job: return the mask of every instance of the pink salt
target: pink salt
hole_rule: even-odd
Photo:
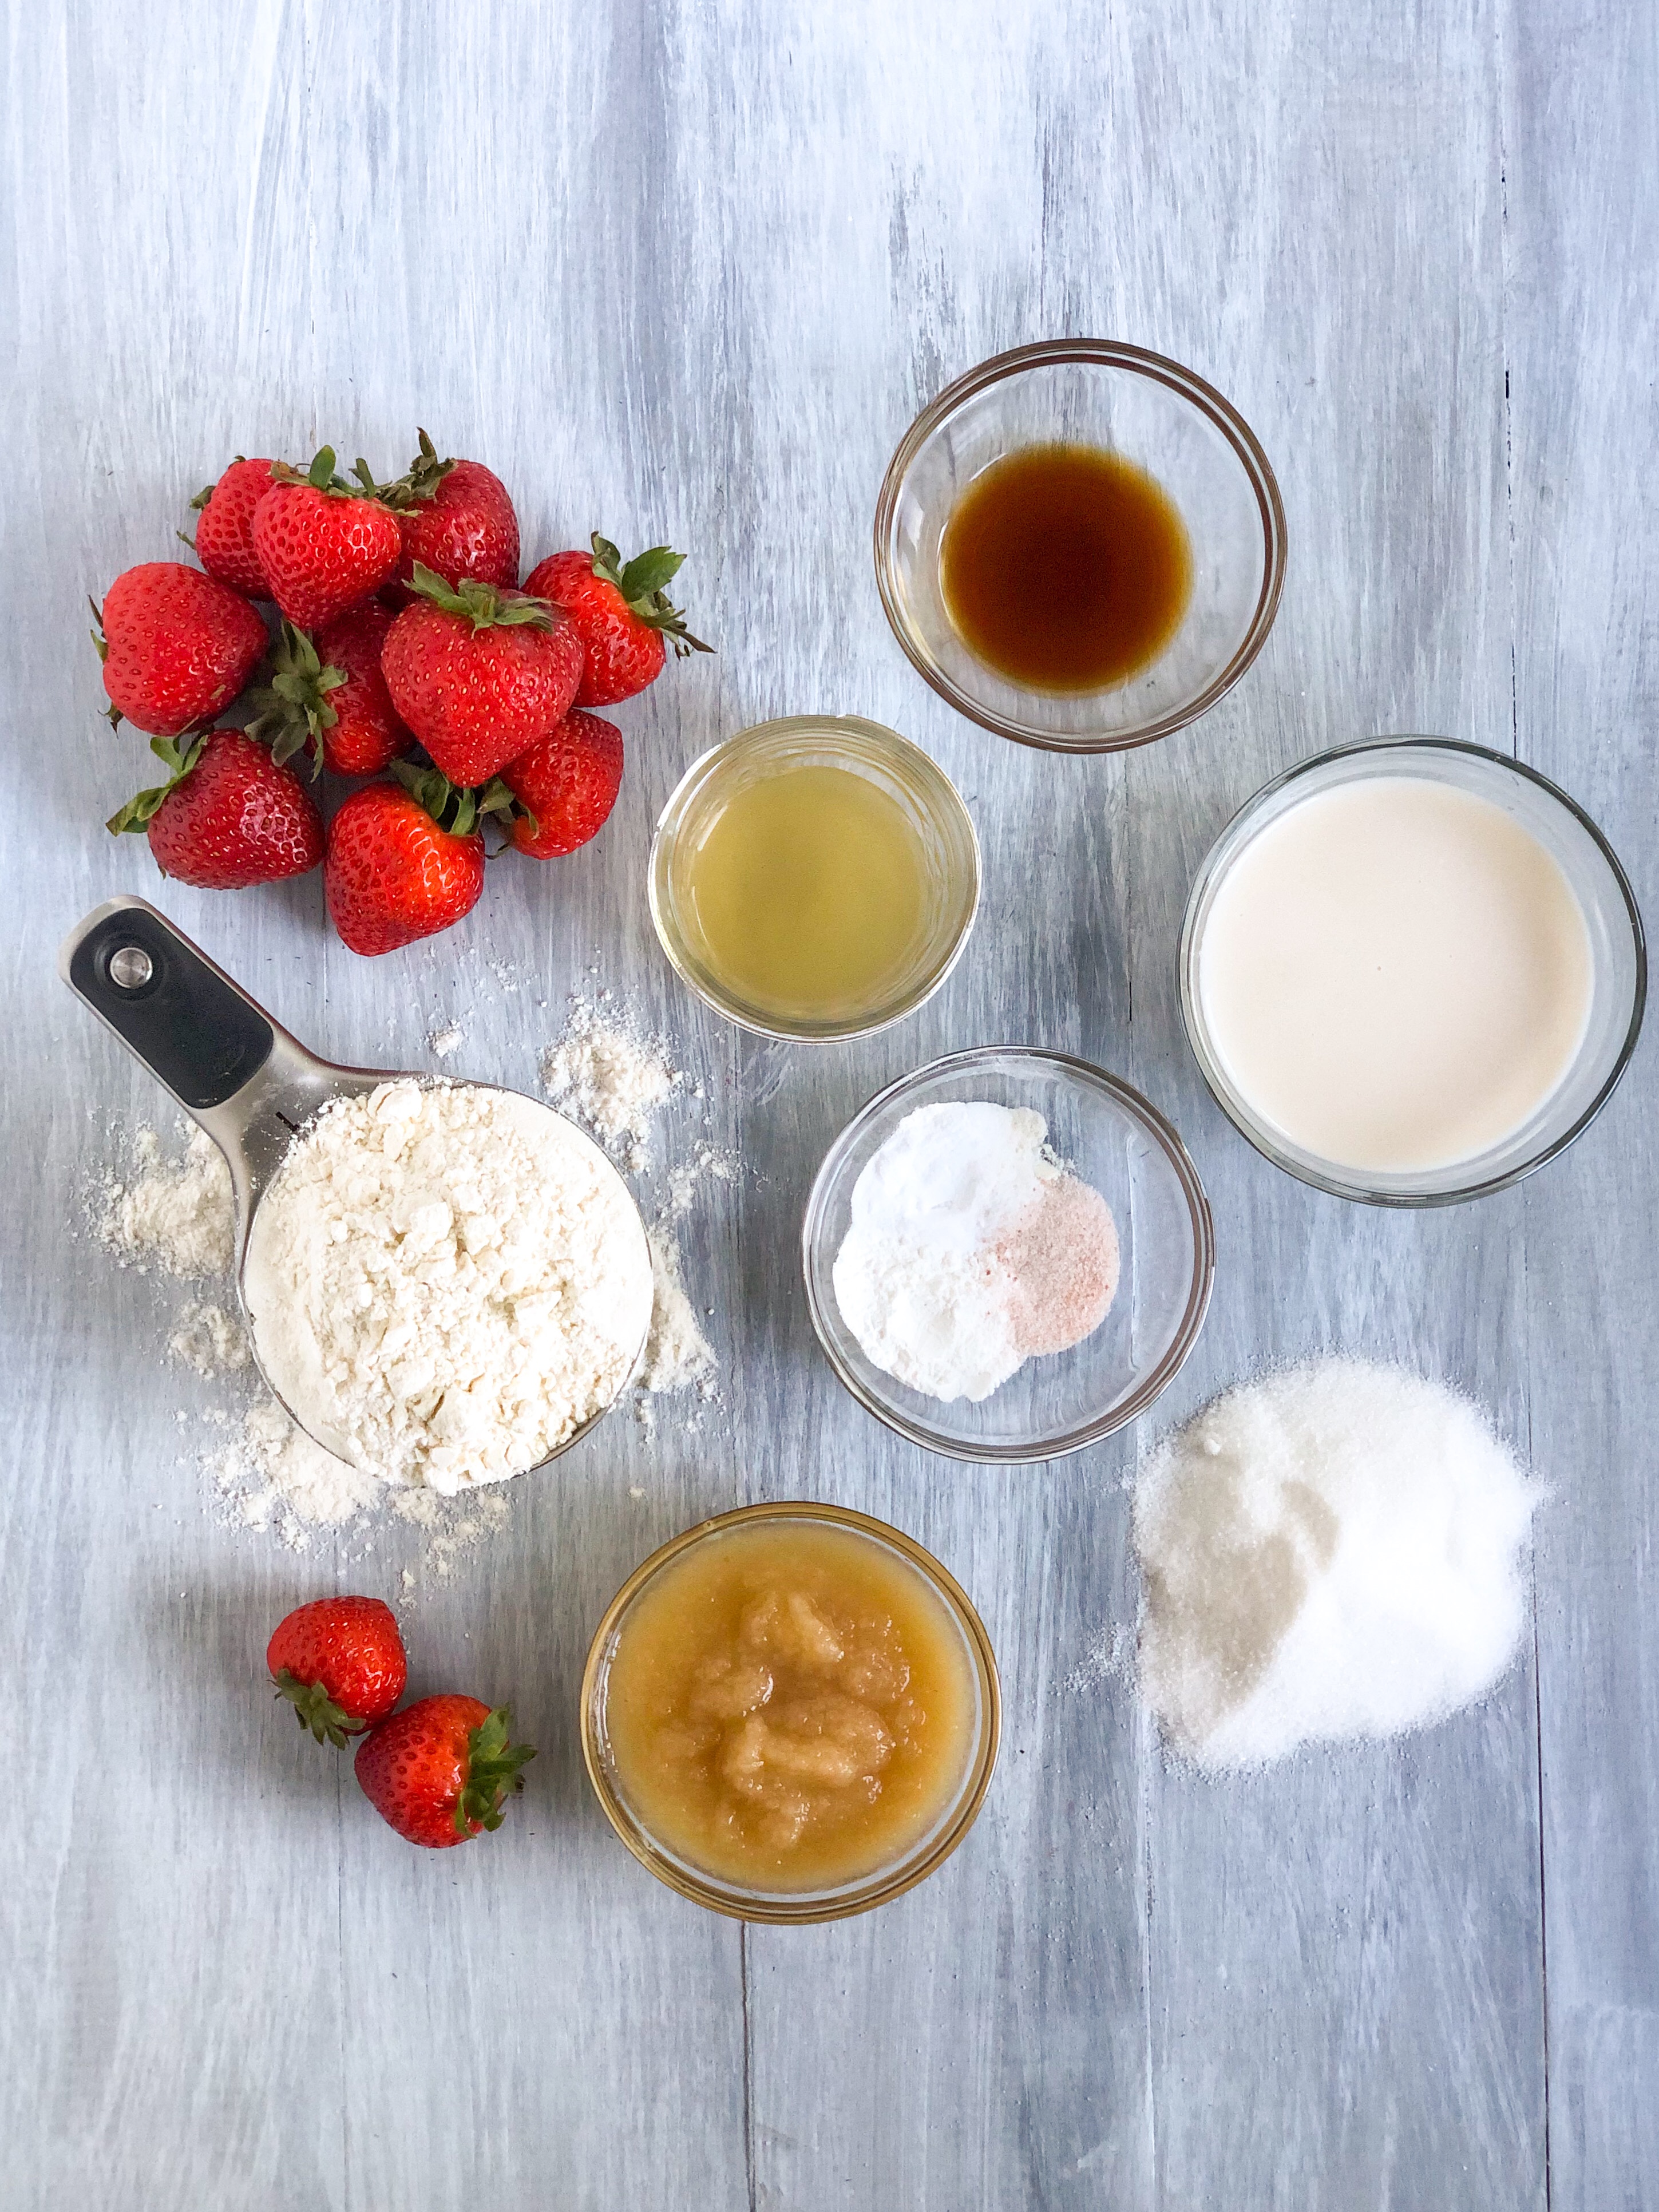
[[[996,1255],[1012,1277],[1011,1314],[1017,1346],[1023,1358],[1060,1352],[1075,1346],[1101,1325],[1113,1301],[1119,1279],[1119,1244],[1113,1216],[1099,1192],[1067,1173],[1044,1185],[1042,1194],[997,1243]]]

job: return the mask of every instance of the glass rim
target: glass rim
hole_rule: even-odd
[[[1177,987],[1182,1019],[1190,1050],[1218,1106],[1253,1148],[1272,1164],[1311,1188],[1352,1202],[1398,1209],[1421,1209],[1468,1202],[1504,1191],[1523,1181],[1566,1151],[1595,1121],[1616,1089],[1634,1052],[1643,1024],[1647,988],[1646,946],[1641,915],[1628,877],[1606,836],[1583,807],[1541,771],[1509,755],[1464,740],[1418,732],[1351,741],[1299,760],[1259,788],[1234,811],[1207,850],[1188,894],[1177,946]],[[1587,1106],[1565,1130],[1510,1169],[1443,1189],[1388,1192],[1338,1171],[1334,1164],[1297,1159],[1274,1142],[1271,1131],[1255,1122],[1209,1049],[1194,985],[1199,913],[1209,889],[1251,842],[1246,826],[1278,794],[1313,771],[1357,756],[1436,752],[1472,757],[1535,786],[1571,816],[1598,850],[1622,898],[1632,935],[1636,972],[1629,1022],[1608,1073]]]
[[[925,1449],[961,1462],[990,1466],[1035,1465],[1070,1455],[1116,1432],[1146,1413],[1179,1373],[1200,1334],[1213,1287],[1216,1258],[1213,1224],[1206,1194],[1189,1152],[1171,1123],[1134,1087],[1078,1056],[1032,1046],[985,1046],[948,1054],[894,1081],[865,1102],[833,1140],[815,1176],[804,1212],[801,1236],[803,1270],[809,1311],[820,1346],[842,1385],[889,1430]],[[883,1400],[845,1363],[828,1326],[825,1306],[833,1293],[821,1284],[815,1251],[829,1184],[858,1132],[906,1093],[941,1075],[1002,1060],[1021,1060],[1055,1068],[1105,1091],[1154,1141],[1174,1172],[1186,1202],[1194,1240],[1193,1273],[1179,1324],[1165,1352],[1139,1388],[1121,1405],[1038,1445],[982,1443],[942,1437],[937,1431]]]
[[[982,892],[982,858],[976,826],[953,780],[924,748],[896,731],[864,717],[824,714],[783,716],[751,725],[705,749],[685,769],[662,807],[654,828],[647,860],[647,902],[659,945],[678,977],[707,1006],[738,1028],[774,1041],[813,1044],[834,1044],[873,1036],[917,1012],[945,986],[963,955],[977,920]],[[945,811],[965,833],[969,865],[966,911],[946,954],[927,971],[915,991],[869,1021],[810,1026],[786,1024],[724,994],[689,961],[668,910],[665,878],[684,806],[720,758],[738,747],[761,740],[778,740],[817,731],[850,734],[922,766],[923,779],[934,782]]]
[[[609,1603],[590,1642],[580,1690],[580,1732],[584,1765],[592,1787],[613,1829],[636,1860],[677,1894],[726,1917],[762,1924],[817,1924],[854,1917],[904,1895],[949,1858],[971,1828],[984,1802],[997,1760],[1001,1735],[1001,1691],[994,1649],[977,1610],[962,1586],[937,1558],[902,1530],[855,1509],[821,1501],[785,1500],[745,1504],[701,1521],[657,1547],[631,1572]],[[933,1590],[962,1633],[980,1692],[981,1725],[966,1768],[963,1792],[943,1827],[898,1862],[831,1892],[750,1892],[713,1875],[702,1875],[659,1845],[619,1798],[604,1770],[595,1739],[594,1712],[606,1646],[636,1595],[659,1572],[696,1546],[742,1525],[768,1521],[814,1520],[853,1531],[897,1552]]]
[[[1067,339],[1037,342],[990,356],[944,388],[915,417],[894,451],[882,480],[873,521],[874,565],[878,592],[890,628],[906,657],[930,687],[960,714],[992,732],[1035,749],[1077,756],[1134,750],[1191,725],[1217,705],[1255,662],[1273,628],[1282,594],[1287,560],[1287,530],[1283,502],[1273,470],[1258,438],[1237,408],[1211,383],[1173,359],[1120,340]],[[1263,535],[1264,571],[1255,612],[1244,636],[1225,665],[1193,700],[1145,725],[1116,733],[1076,738],[1043,730],[997,714],[962,690],[911,635],[890,550],[900,489],[921,447],[961,405],[977,393],[1031,368],[1068,362],[1121,369],[1167,386],[1206,416],[1231,446],[1255,493]]]

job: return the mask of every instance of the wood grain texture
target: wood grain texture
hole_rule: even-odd
[[[1659,863],[1648,744],[1656,715],[1655,57],[1650,27],[1600,4],[1234,11],[1212,0],[926,11],[703,0],[575,11],[245,1],[172,17],[6,0],[0,91],[13,126],[0,168],[3,552],[33,610],[0,635],[10,756],[43,758],[37,828],[8,817],[3,1270],[12,1480],[0,1486],[8,1741],[28,1808],[0,1850],[0,1939],[16,1992],[0,2024],[8,2212],[204,2198],[255,2208],[729,2206],[771,2212],[1012,2212],[1025,2207],[1620,2208],[1659,2201],[1659,1826],[1652,1458],[1659,1187],[1649,1052],[1577,1151],[1518,1193],[1426,1218],[1380,1217],[1306,1192],[1250,1153],[1209,1101],[1181,1037],[1172,948],[1191,874],[1238,801],[1302,753],[1375,730],[1431,729],[1522,750],[1604,821],[1650,905]],[[724,1403],[699,1430],[615,1421],[513,1498],[507,1528],[410,1607],[415,1685],[512,1694],[540,1756],[502,1833],[461,1854],[410,1854],[258,1692],[264,1636],[285,1605],[340,1583],[395,1590],[413,1535],[293,1554],[217,1525],[191,1458],[208,1390],[167,1368],[156,1285],[116,1272],[83,1231],[84,1194],[158,1096],[54,980],[56,942],[98,898],[132,887],[155,897],[300,1034],[338,1058],[421,1066],[434,1024],[461,1020],[456,1071],[528,1086],[573,990],[624,990],[706,1086],[674,1107],[667,1142],[739,1147],[746,1171],[693,1217],[687,1259],[722,1361]],[[1208,1328],[1155,1426],[1261,1360],[1338,1345],[1422,1365],[1481,1398],[1555,1489],[1539,1529],[1536,1649],[1482,1708],[1424,1735],[1218,1784],[1169,1765],[1128,1689],[1130,1436],[1045,1469],[960,1469],[899,1444],[848,1401],[815,1350],[798,1271],[799,1209],[823,1150],[862,1098],[938,1051],[1007,1040],[1076,1049],[1137,1082],[1182,1127],[1213,1200],[1221,1263]],[[591,529],[688,546],[687,602],[721,646],[625,710],[629,771],[605,836],[556,869],[503,872],[462,932],[381,963],[356,961],[327,935],[316,879],[234,900],[172,886],[93,828],[145,775],[142,744],[103,735],[82,599],[131,560],[167,557],[184,501],[233,451],[340,449],[401,466],[418,422],[507,478],[533,557]],[[979,1599],[1004,1666],[1006,1751],[981,1821],[940,1875],[884,1912],[819,1931],[738,1930],[662,1891],[616,1846],[585,1789],[573,1712],[585,1641],[610,1592],[651,1546],[707,1510],[775,1494],[835,1497],[891,1518],[933,1547]],[[1126,336],[1187,360],[1239,404],[1279,469],[1292,551],[1280,621],[1256,670],[1194,731],[1121,761],[1061,761],[1004,746],[951,716],[892,645],[869,570],[868,524],[886,455],[919,404],[988,351],[1060,331]],[[805,708],[864,713],[906,730],[957,779],[983,838],[987,895],[969,958],[919,1017],[866,1043],[810,1051],[738,1038],[678,988],[652,939],[641,873],[651,822],[689,759],[744,722]]]

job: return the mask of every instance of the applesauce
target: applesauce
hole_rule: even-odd
[[[859,1516],[789,1509],[747,1509],[696,1532],[619,1601],[605,1645],[601,1729],[606,1777],[629,1819],[661,1850],[738,1892],[823,1893],[897,1865],[925,1842],[958,1797],[976,1752],[988,1780],[996,1731],[949,1579],[929,1561],[943,1588],[895,1547],[909,1541]],[[982,1644],[984,1634],[963,1597],[959,1602]]]

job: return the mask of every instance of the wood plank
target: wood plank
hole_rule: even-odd
[[[1652,1126],[1653,1047],[1650,1037],[1604,1117],[1564,1160],[1527,1187],[1527,1336],[1533,1451],[1558,1494],[1538,1528],[1539,1640],[1553,2203],[1559,2212],[1619,2212],[1651,2203],[1659,2166],[1659,1602],[1653,1575],[1659,1528],[1651,1480],[1651,1384],[1659,1360],[1651,1259],[1659,1227],[1659,1157]],[[1565,4],[1541,18],[1508,8],[1503,31],[1509,236],[1516,716],[1521,752],[1586,805],[1620,853],[1650,921],[1659,907],[1651,760],[1659,679],[1652,611],[1659,598],[1650,485],[1659,462],[1659,415],[1651,365],[1659,335],[1654,244],[1659,213],[1659,66],[1649,21]]]

